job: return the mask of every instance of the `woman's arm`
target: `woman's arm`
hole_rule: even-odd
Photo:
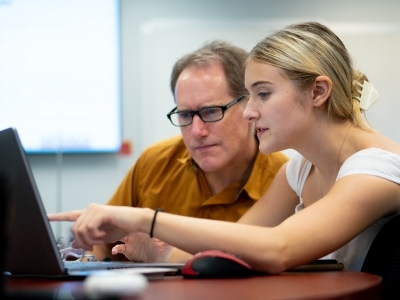
[[[289,185],[286,178],[286,170],[287,162],[280,169],[276,175],[272,183],[268,189],[260,199],[242,216],[238,222],[239,223],[271,227],[276,226],[295,213],[295,208],[299,203],[299,198]]]
[[[236,254],[252,265],[256,269],[274,273],[306,263],[319,258],[336,250],[351,240],[375,221],[387,214],[395,213],[400,210],[399,199],[400,187],[396,184],[384,179],[367,175],[351,175],[340,179],[326,196],[297,214],[291,216],[279,225],[272,228],[214,221],[195,219],[165,214],[158,214],[153,234],[163,240],[190,253],[194,253],[210,249],[218,249]],[[254,212],[256,218],[261,217]]]
[[[165,242],[191,254],[210,249],[218,249],[238,255],[255,269],[275,273],[315,260],[341,247],[382,216],[399,210],[400,187],[396,184],[381,178],[367,175],[350,175],[339,180],[325,197],[272,228],[245,224],[192,218],[158,212],[153,231],[154,236]],[[119,240],[131,232],[140,232],[149,233],[154,215],[154,210],[120,207],[113,207],[94,204],[82,213],[68,217],[68,213],[62,213],[49,218],[53,220],[77,220],[72,228],[75,238],[73,246],[89,249],[92,245]],[[260,223],[268,213],[263,209],[251,211],[256,222]],[[289,191],[282,191],[282,195],[288,195]],[[281,185],[274,185],[275,190]],[[267,205],[270,198],[266,196]],[[276,196],[277,189],[272,195]]]

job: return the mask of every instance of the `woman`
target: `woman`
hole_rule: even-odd
[[[292,25],[271,35],[256,45],[249,55],[245,68],[245,85],[250,96],[243,116],[253,123],[260,142],[259,148],[264,154],[291,148],[299,153],[278,172],[273,183],[266,193],[237,223],[232,223],[183,217],[145,209],[106,206],[93,204],[85,210],[49,215],[49,220],[65,220],[76,221],[72,228],[75,239],[72,246],[91,250],[92,245],[119,240],[127,241],[125,237],[134,238],[134,234],[150,234],[167,243],[191,254],[210,249],[218,249],[238,255],[255,269],[272,273],[278,273],[325,256],[344,262],[346,269],[360,270],[366,254],[373,239],[383,224],[400,211],[400,145],[372,129],[362,118],[362,114],[377,98],[374,93],[367,94],[366,90],[373,90],[365,76],[354,68],[346,48],[335,34],[319,23],[307,22]],[[169,251],[161,250],[163,259],[176,260],[186,256],[177,249],[170,256]]]

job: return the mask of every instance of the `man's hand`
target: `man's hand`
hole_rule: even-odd
[[[155,238],[150,238],[148,234],[142,233],[136,232],[138,233],[132,233],[124,238],[119,240],[125,244],[118,244],[112,248],[112,254],[115,255],[119,253],[124,254],[128,259],[132,261],[151,262],[167,262],[173,248],[173,247]]]

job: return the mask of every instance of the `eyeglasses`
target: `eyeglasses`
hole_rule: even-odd
[[[177,107],[171,110],[167,115],[168,118],[174,126],[182,127],[192,124],[194,115],[198,115],[200,119],[204,122],[215,122],[221,120],[224,116],[224,112],[230,107],[242,100],[246,98],[246,95],[242,95],[231,102],[224,106],[217,106],[207,107],[200,109],[196,111],[176,111]]]

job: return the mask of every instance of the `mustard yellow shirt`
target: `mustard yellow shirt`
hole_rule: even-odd
[[[129,171],[114,194],[108,202],[109,205],[113,205],[154,208],[163,208],[165,212],[187,216],[230,221],[237,221],[261,196],[268,188],[278,170],[288,159],[285,155],[279,152],[266,155],[258,152],[250,177],[244,186],[240,182],[232,184],[217,194],[212,196],[203,172],[193,162],[180,135],[157,143],[151,146],[144,151],[135,164]]]

